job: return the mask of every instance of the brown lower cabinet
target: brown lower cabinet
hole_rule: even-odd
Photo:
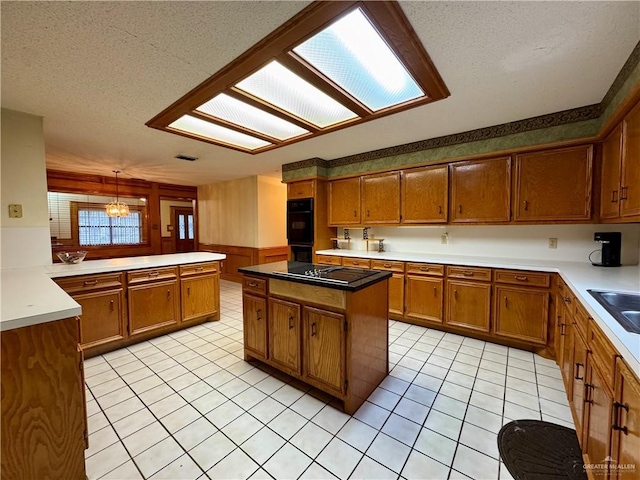
[[[384,378],[388,371],[388,326],[387,279],[356,292],[350,292],[311,285],[294,283],[278,279],[270,279],[245,276],[243,283],[244,353],[246,360],[257,359],[334,396],[342,402],[345,412],[353,414]]]
[[[159,335],[193,322],[219,318],[219,262],[204,262],[195,264],[120,272],[57,278],[56,283],[75,299],[81,306],[79,342],[86,356],[100,354],[155,335]]]
[[[589,394],[589,375],[587,375],[587,368],[591,371],[591,365],[587,366],[587,355],[588,351],[587,344],[579,331],[572,325],[573,357],[570,381],[572,385],[571,390],[571,402],[575,405],[574,412],[574,422],[578,438],[583,439],[583,421],[585,410],[584,406]]]
[[[453,327],[482,332],[490,333],[491,287],[490,283],[471,282],[454,279],[447,279],[446,286],[446,312],[445,323]]]
[[[619,466],[630,465],[635,465],[635,474],[637,476],[640,462],[640,383],[637,378],[622,359],[616,358],[615,399],[613,404],[612,443],[611,455]],[[630,474],[621,469],[613,473],[612,478],[621,480],[632,478],[634,474]]]
[[[494,291],[495,304],[494,308],[495,324],[495,335],[535,344],[546,345],[547,341],[547,329],[549,314],[549,294],[547,290],[542,290],[504,286],[495,286]]]
[[[438,277],[431,277],[424,275],[416,275],[412,274],[406,276],[406,306],[404,315],[418,324],[426,326],[443,323],[443,279]]]
[[[2,404],[0,420],[1,428],[0,477],[4,479],[36,479],[47,478],[86,479],[84,452],[87,435],[86,412],[84,393],[82,352],[78,349],[79,321],[75,317],[4,331],[0,337],[1,347],[1,372]]]

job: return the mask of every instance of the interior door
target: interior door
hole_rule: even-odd
[[[173,233],[176,247],[175,249],[176,253],[181,253],[194,251],[196,250],[195,241],[195,225],[193,208],[185,207],[172,207],[173,211]]]

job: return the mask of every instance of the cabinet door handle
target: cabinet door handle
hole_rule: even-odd
[[[614,422],[612,426],[612,430],[621,431],[624,435],[628,435],[628,428],[625,426],[621,426],[620,411],[623,408],[627,413],[629,410],[628,404],[624,404],[617,402],[613,402],[614,412]]]
[[[154,272],[150,272],[148,273],[148,277],[154,277],[159,276],[159,272],[155,271]]]
[[[262,320],[262,311],[261,309],[257,309],[256,312],[257,319],[255,320],[259,321]]]
[[[617,195],[618,191],[616,190],[612,190],[611,201],[612,203],[616,203],[618,202]]]
[[[203,271],[204,268],[201,266],[197,267],[195,267],[195,271]]]
[[[571,302],[571,298],[569,297],[563,297],[563,301],[568,304],[572,303]]]
[[[529,202],[526,200],[524,200],[524,211],[528,211]]]
[[[515,276],[515,279],[519,281],[527,281],[528,279],[528,277],[526,276]]]
[[[114,300],[110,300],[110,312],[113,312],[114,310]]]
[[[187,295],[190,296],[190,286],[188,286],[187,289]]]
[[[580,371],[580,367],[584,367],[585,366],[581,363],[576,362],[575,364],[574,373],[574,379],[577,380],[584,380],[584,378],[580,376],[579,375]]]
[[[84,286],[97,285],[99,283],[98,280],[93,280],[89,281],[84,281]]]
[[[370,211],[368,209],[367,211],[367,217],[371,216],[370,215]]]
[[[565,336],[566,334],[565,332],[566,324],[562,323],[564,324],[561,324],[561,336]]]
[[[289,329],[293,329],[294,328],[293,319],[293,315],[290,315],[289,318]]]
[[[435,297],[437,297],[437,287],[433,287],[434,298]]]
[[[353,261],[352,264],[355,265],[359,265],[359,262],[357,261]]]
[[[460,214],[462,213],[462,209],[463,209],[462,205],[460,203],[459,208],[458,210]]]
[[[391,268],[393,266],[389,263],[385,263],[384,262],[383,267],[387,268]]]
[[[457,300],[458,298],[458,294],[457,290],[454,290],[454,299]]]
[[[430,269],[431,268],[426,266],[422,266],[418,269],[420,269],[420,271],[429,271]]]
[[[627,186],[623,186],[622,188],[621,186],[620,200],[626,200],[628,199],[627,194],[628,187]]]
[[[442,207],[440,204],[438,207],[438,214],[442,214],[443,213],[442,211]]]
[[[357,215],[357,210],[354,210],[354,217],[358,216]]]
[[[593,385],[586,383],[584,383],[584,403],[588,403],[593,404],[593,402],[592,395],[590,399],[589,396],[590,390],[592,394]]]
[[[169,289],[167,292],[167,300],[170,300],[171,298],[171,292]]]
[[[312,322],[311,327],[311,337],[316,336],[317,332],[316,327],[316,323],[314,322]]]
[[[506,295],[504,298],[504,304],[505,308],[508,308],[509,307],[508,302],[508,298]]]
[[[474,272],[470,271],[464,271],[461,273],[465,276],[473,276],[474,274]]]
[[[563,318],[559,315],[557,315],[556,327],[561,327],[561,318]]]
[[[257,287],[257,283],[253,282],[248,282],[248,286],[251,287]]]

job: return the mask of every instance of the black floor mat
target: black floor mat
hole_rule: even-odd
[[[503,426],[498,435],[498,447],[502,460],[515,480],[542,480],[567,479],[586,480],[587,476],[585,472],[581,451],[575,430],[558,425],[542,421],[530,420],[516,420]]]

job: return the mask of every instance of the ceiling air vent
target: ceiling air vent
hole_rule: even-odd
[[[174,158],[178,159],[192,162],[197,160],[199,158],[197,157],[189,156],[187,155],[179,154],[174,157]]]

